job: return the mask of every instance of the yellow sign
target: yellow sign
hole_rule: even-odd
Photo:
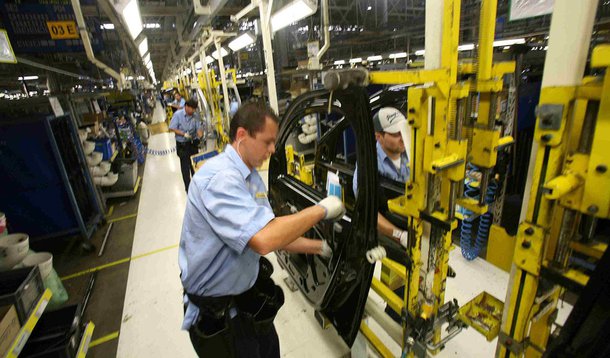
[[[47,26],[52,39],[75,39],[79,38],[79,33],[75,21],[48,21]]]

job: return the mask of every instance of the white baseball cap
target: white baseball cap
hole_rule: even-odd
[[[376,132],[397,133],[401,131],[401,129],[406,128],[406,118],[398,109],[391,107],[383,107],[374,115],[373,120],[374,127]]]
[[[407,130],[407,121],[405,116],[397,109],[393,107],[382,107],[373,117],[373,121],[375,132],[383,132],[392,134],[396,133],[400,133],[405,146],[409,144]]]

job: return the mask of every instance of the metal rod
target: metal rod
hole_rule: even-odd
[[[581,240],[580,241],[584,243],[590,243],[592,242],[595,235],[597,224],[599,219],[593,216],[586,215],[584,216],[583,229],[582,234],[580,238]]]
[[[570,209],[566,209],[563,214],[562,223],[559,233],[553,261],[553,266],[556,268],[561,270],[566,268],[568,261],[569,251],[570,253],[569,242],[573,239],[577,229],[579,220],[579,216],[577,212]]]
[[[90,276],[90,277],[85,293],[81,306],[80,316],[83,317],[89,302],[93,289],[96,280],[97,272],[93,272]]]
[[[85,76],[60,69],[42,64],[20,57],[17,57],[18,64],[19,63],[46,70],[64,75],[76,78],[83,80],[87,80],[99,83],[103,83],[102,80],[95,79],[88,76]]]
[[[599,109],[599,101],[589,101],[587,104],[584,120],[578,147],[578,153],[588,154],[590,153],[593,140],[596,123],[597,116]]]
[[[111,222],[106,232],[105,236],[103,240],[102,245],[98,254],[98,258],[102,256],[108,239],[114,223],[112,222]]]

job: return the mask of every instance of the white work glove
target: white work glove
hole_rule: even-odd
[[[407,248],[408,242],[408,231],[404,231],[396,229],[394,231],[393,229],[393,234],[392,236],[399,241],[400,244],[405,248]]]
[[[322,247],[321,252],[319,255],[323,257],[328,258],[332,256],[332,250],[328,244],[326,240],[322,240]]]
[[[343,203],[338,197],[334,196],[329,196],[320,201],[317,205],[325,209],[325,213],[324,220],[338,220],[342,218],[346,211]]]
[[[187,132],[185,132],[183,136],[183,137],[187,139],[191,139],[193,137]]]

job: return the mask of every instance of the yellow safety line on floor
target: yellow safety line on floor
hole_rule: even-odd
[[[89,348],[92,348],[96,346],[107,342],[118,338],[119,336],[119,331],[115,331],[105,336],[100,338],[93,341],[89,344]]]
[[[131,214],[117,218],[109,220],[107,220],[107,223],[111,223],[120,221],[136,217],[137,215],[137,213],[133,213],[135,214]]]
[[[112,216],[112,215],[114,211],[114,205],[112,205],[109,209],[107,215],[106,213],[106,218],[107,218],[111,216]]]
[[[78,277],[101,270],[118,265],[151,255],[165,251],[176,248],[180,245],[176,244],[139,255],[122,259],[109,263],[102,265],[89,269],[72,274],[67,276],[61,277],[62,282],[63,281]]]

